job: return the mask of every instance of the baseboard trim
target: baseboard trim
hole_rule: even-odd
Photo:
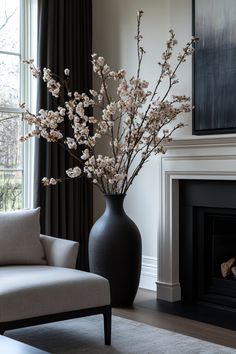
[[[145,289],[156,291],[157,271],[157,259],[156,257],[142,256],[142,269],[141,274],[140,283],[139,287]]]
[[[181,288],[179,283],[172,284],[168,283],[161,282],[157,281],[156,283],[157,289],[157,299],[164,300],[169,302],[173,302],[180,301],[181,299]]]

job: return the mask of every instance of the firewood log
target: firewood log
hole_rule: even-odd
[[[230,274],[231,270],[231,269],[233,266],[235,262],[235,257],[230,258],[227,262],[223,262],[221,265],[221,273],[223,277],[224,278],[225,278]]]

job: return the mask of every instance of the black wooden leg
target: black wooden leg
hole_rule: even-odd
[[[3,335],[5,331],[4,329],[0,328],[0,335]]]
[[[105,345],[111,345],[111,306],[106,306],[106,308],[103,314],[104,318],[104,329]]]

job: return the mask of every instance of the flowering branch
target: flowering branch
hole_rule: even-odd
[[[177,42],[173,30],[170,30],[170,37],[166,44],[166,48],[162,55],[162,62],[159,62],[161,69],[153,91],[149,91],[149,83],[140,78],[142,62],[145,52],[141,44],[142,37],[140,28],[143,11],[139,11],[137,15],[137,33],[136,37],[138,66],[137,67],[137,76],[127,80],[125,70],[112,71],[103,58],[93,53],[92,58],[93,71],[100,79],[100,89],[96,91],[92,89],[88,94],[69,91],[69,68],[64,71],[65,77],[62,81],[47,68],[41,69],[34,66],[33,60],[23,61],[29,65],[32,73],[37,78],[42,78],[45,82],[49,91],[54,97],[63,99],[67,96],[67,101],[55,111],[41,109],[38,115],[34,115],[25,109],[24,118],[28,124],[34,127],[29,134],[20,139],[24,141],[34,136],[42,137],[49,142],[57,142],[66,149],[73,158],[77,161],[78,165],[66,171],[68,178],[74,178],[85,176],[91,180],[104,194],[117,194],[126,193],[143,166],[152,154],[166,153],[163,144],[170,141],[174,131],[184,126],[182,123],[176,125],[169,131],[165,128],[180,115],[191,111],[190,98],[184,95],[174,95],[168,100],[172,87],[179,82],[175,75],[179,67],[193,51],[193,43],[198,39],[194,38],[188,42],[177,58],[178,62],[172,70],[170,62]],[[109,141],[109,147],[111,154],[104,155],[97,153],[97,141],[106,137]],[[60,127],[64,121],[70,122],[73,132],[72,136],[63,136]],[[162,98],[158,94],[158,90],[161,84],[166,79],[170,82]],[[42,181],[46,185],[55,184],[64,180],[60,178],[46,178]],[[110,96],[109,81],[113,81],[117,84],[116,97]],[[99,107],[99,112],[96,117],[87,114],[89,108]],[[89,125],[93,125],[93,133],[90,132]]]

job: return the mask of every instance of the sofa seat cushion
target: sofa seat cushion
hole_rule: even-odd
[[[110,291],[108,281],[103,277],[90,273],[73,269],[64,268],[44,265],[45,266],[5,266],[0,267],[0,322],[5,322],[57,313],[102,306],[110,304]]]

